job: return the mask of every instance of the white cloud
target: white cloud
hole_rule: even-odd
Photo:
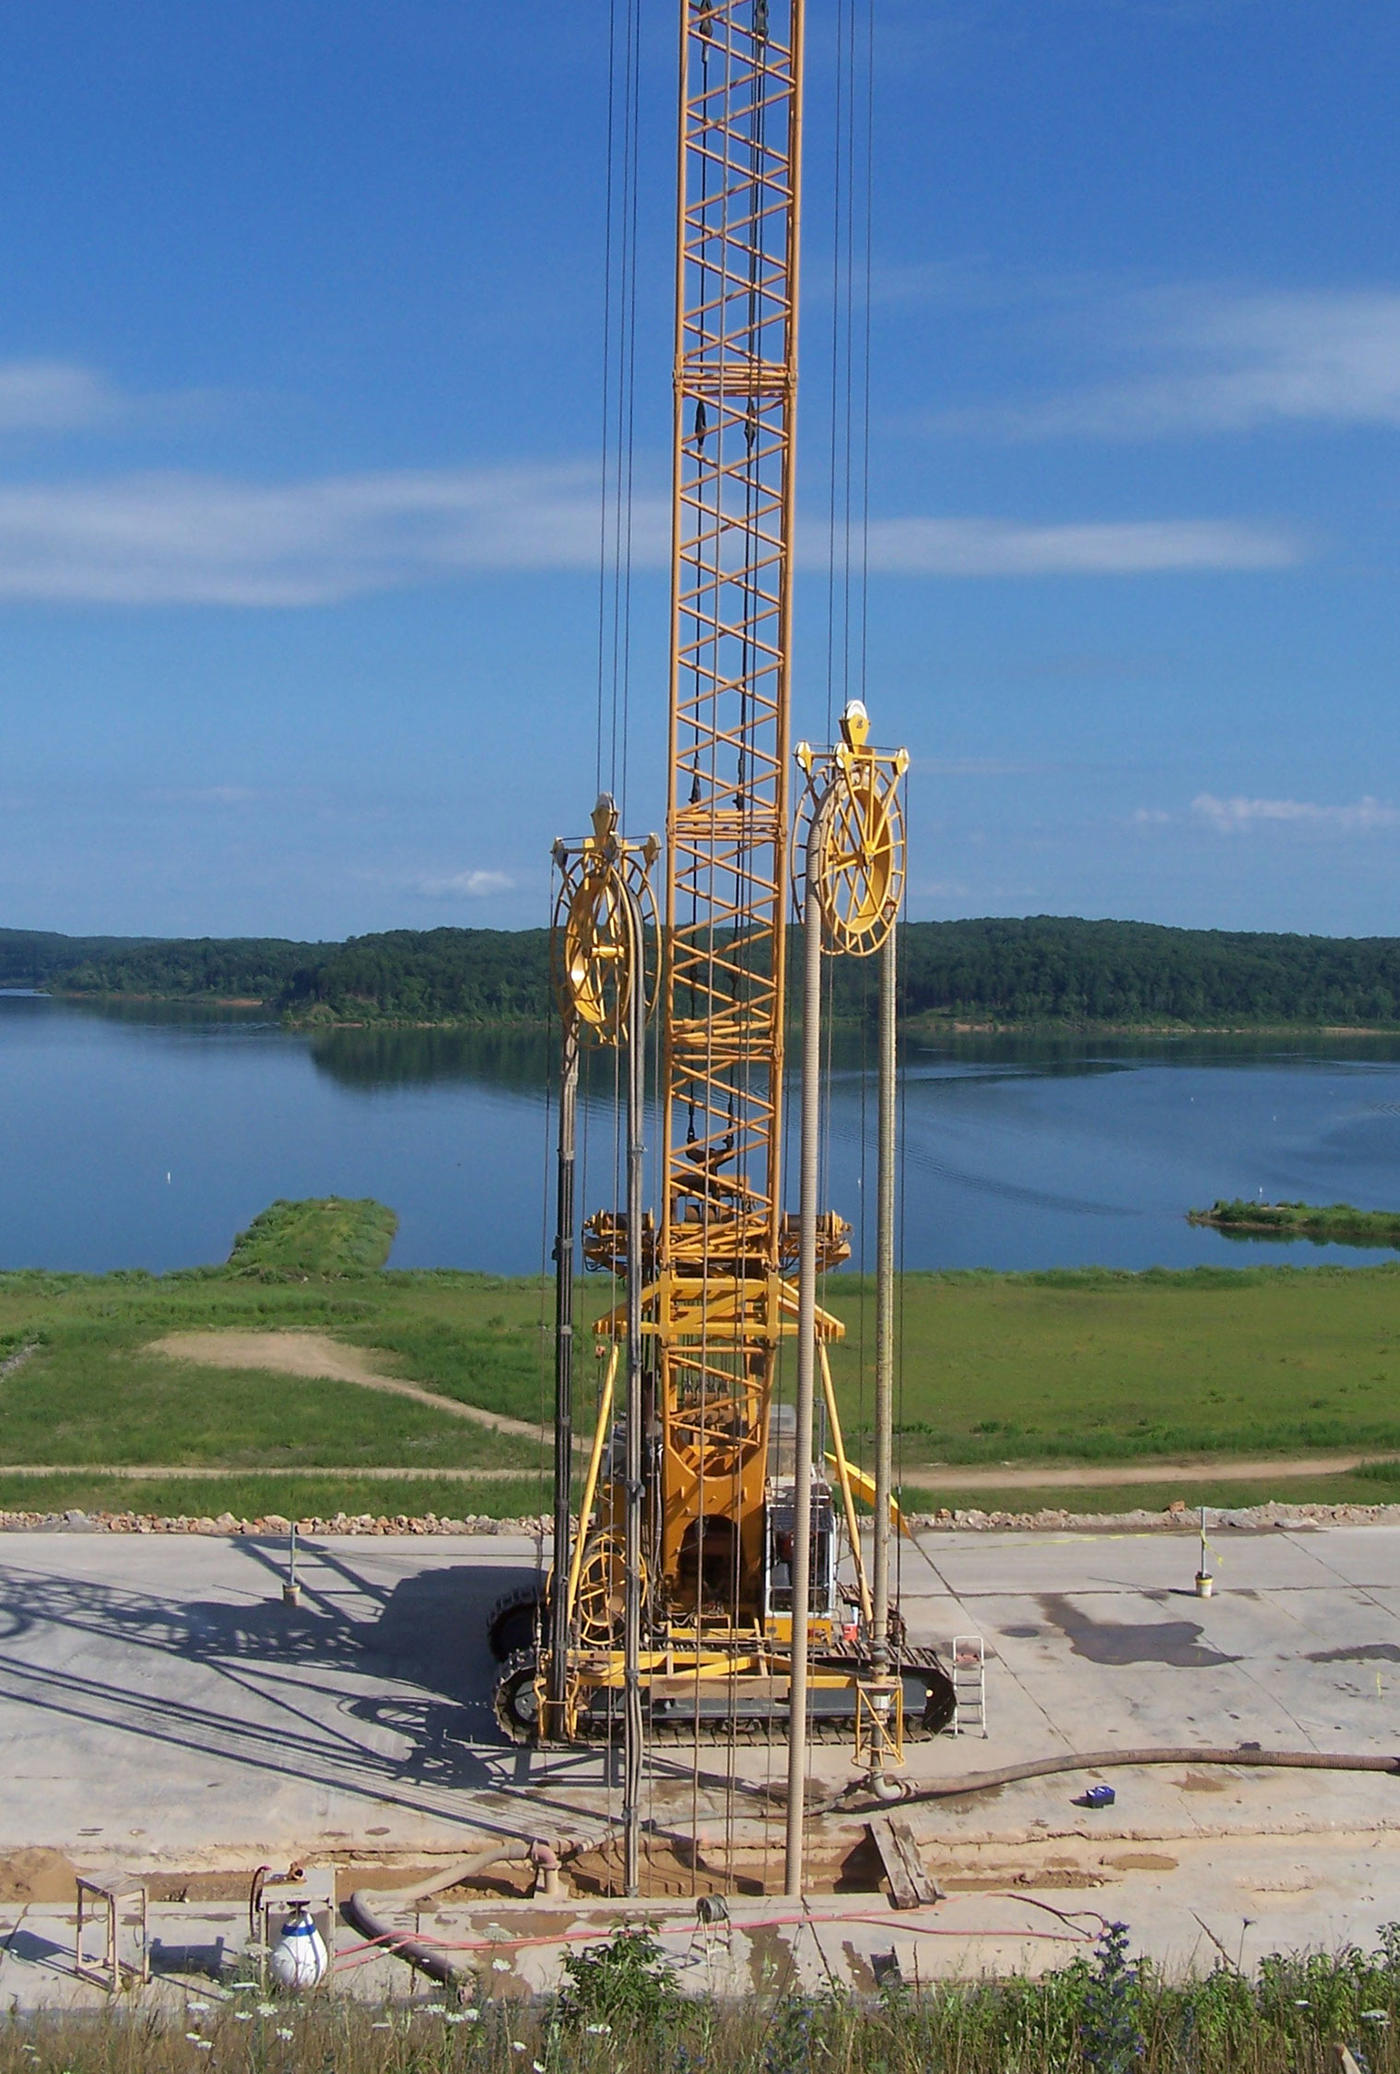
[[[480,898],[511,890],[515,881],[503,872],[485,869],[470,869],[446,876],[422,878],[416,881],[416,889],[423,897],[448,899],[464,897]]]
[[[1131,817],[1132,825],[1140,827],[1152,827],[1165,825],[1171,822],[1173,816],[1163,809],[1138,808]]]
[[[869,528],[871,568],[882,572],[952,576],[1018,576],[1076,574],[1136,574],[1188,570],[1258,570],[1290,567],[1303,558],[1298,540],[1280,531],[1239,522],[1208,520],[1157,520],[1032,526],[1002,519],[908,519],[874,521]]]
[[[0,598],[53,603],[190,604],[242,607],[306,607],[471,573],[595,569],[600,541],[596,470],[585,463],[333,476],[275,486],[170,471],[77,483],[0,485]],[[868,534],[871,567],[893,573],[948,576],[1151,573],[1158,571],[1280,568],[1300,560],[1299,543],[1279,531],[1238,522],[1181,520],[1031,526],[1002,518],[876,520]],[[637,567],[665,565],[670,511],[664,498],[643,494],[634,504],[631,540]],[[810,559],[825,561],[820,527],[803,535]]]
[[[102,376],[79,365],[50,361],[0,363],[0,432],[50,432],[86,428],[111,421],[122,410],[122,397]]]
[[[264,487],[221,478],[162,473],[75,484],[0,487],[0,597],[61,602],[186,603],[244,606],[310,606],[462,572],[594,568],[597,562],[599,526],[593,468],[576,466],[386,472]],[[633,532],[643,560],[663,554],[666,513],[661,500],[641,500],[634,512]]]
[[[172,805],[231,807],[250,804],[260,799],[260,794],[252,788],[235,784],[222,784],[202,787],[164,788],[150,794],[151,798],[158,803]]]
[[[1078,437],[1145,438],[1181,433],[1234,432],[1287,424],[1400,426],[1400,293],[1386,290],[1288,293],[1225,293],[1173,288],[1112,301],[1092,313],[1096,345],[1106,341],[1115,359],[1138,363],[1138,371],[1106,382],[1030,401],[976,406],[941,414],[933,421],[940,430],[986,432],[1014,438]]]
[[[1328,806],[1306,801],[1250,798],[1237,795],[1226,799],[1204,792],[1192,800],[1192,813],[1220,834],[1246,833],[1265,825],[1290,825],[1343,833],[1363,832],[1400,825],[1400,810],[1367,796],[1352,804]]]

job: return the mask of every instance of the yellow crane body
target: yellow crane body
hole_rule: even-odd
[[[622,1635],[629,1590],[628,1475],[617,1417],[625,1386],[642,1409],[640,1647],[632,1647],[651,1734],[672,1725],[783,1726],[791,1643],[792,1466],[774,1423],[782,1345],[798,1333],[798,1219],[783,1210],[786,919],[792,876],[791,667],[803,0],[682,0],[674,385],[668,788],[656,971],[643,973],[646,920],[636,896],[657,851],[619,842],[610,802],[600,801],[592,838],[555,850],[565,878],[556,927],[566,1043],[626,1043],[628,942],[641,986],[658,993],[662,1200],[656,1216],[599,1211],[582,1228],[586,1266],[632,1279],[632,1294],[595,1323],[606,1367],[566,1574],[552,1578],[528,1647],[527,1607],[503,1608],[492,1643],[507,1659],[496,1710],[509,1734],[573,1737],[613,1721],[626,1681]],[[818,1310],[816,1333],[834,1482],[814,1485],[810,1694],[842,1731],[901,1733],[904,1689],[867,1714],[869,1593],[862,1567],[854,1475],[845,1453],[826,1348],[844,1332],[838,1319]],[[815,761],[806,759],[810,812],[825,815],[831,896],[822,926],[841,948],[868,949],[893,926],[904,865],[890,761],[864,749],[863,715],[813,792]],[[835,1268],[849,1257],[849,1225],[830,1212],[817,1220],[817,1268]],[[837,1504],[854,1562],[855,1583],[836,1585]],[[934,1674],[918,1688],[921,1719]]]

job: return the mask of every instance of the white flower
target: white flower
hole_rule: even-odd
[[[207,2012],[210,2006],[207,2001],[193,1999],[187,2002],[187,2010],[202,2014]]]
[[[1383,2024],[1387,2024],[1390,2020],[1389,2011],[1382,2009],[1373,2009],[1360,2012],[1361,2020]]]
[[[512,2050],[519,2053],[524,2053],[527,2049],[526,2044],[522,2041],[512,2041]]]
[[[370,2028],[374,2030],[392,2030],[393,2027],[390,2021],[385,2020],[372,2022]]]
[[[586,2026],[586,2030],[589,2035],[601,2036],[610,2034],[611,2027],[606,2023],[599,2023]]]
[[[275,2014],[277,2005],[272,2002],[264,2001],[257,2004],[257,2014],[266,2017]]]
[[[239,2010],[234,2013],[234,2020],[242,2022],[251,2022],[253,2019],[252,2012],[244,2010]]]
[[[532,2063],[533,2074],[545,2074],[545,2068],[543,2063],[536,2059]]]
[[[507,1972],[511,1971],[511,1962],[504,1959],[497,1958],[492,1961],[492,1970],[499,1972]]]
[[[195,2031],[186,2031],[185,2036],[189,2042],[198,2043],[202,2042],[199,2033]]]
[[[288,2040],[292,2039],[294,2034],[292,2028],[279,2027],[276,2032],[276,2036],[281,2039]]]

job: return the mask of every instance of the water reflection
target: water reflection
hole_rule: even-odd
[[[344,1088],[373,1092],[399,1087],[483,1083],[541,1094],[554,1070],[553,1047],[544,1031],[368,1027],[336,1029],[310,1038],[311,1057],[316,1069]]]
[[[235,1233],[276,1195],[376,1195],[401,1215],[393,1264],[534,1273],[546,1260],[552,1201],[554,1043],[548,1031],[373,1028],[288,1032],[261,1012],[141,1003],[78,1003],[0,995],[0,1266],[167,1268],[224,1258]],[[1289,1254],[1264,1235],[1243,1239],[1186,1225],[1185,1211],[1231,1195],[1400,1208],[1400,1038],[1050,1038],[972,1033],[908,1040],[902,1048],[903,1256],[908,1267],[1142,1266],[1286,1259],[1355,1261],[1392,1254],[1309,1242]],[[874,1204],[873,1038],[847,1029],[832,1036],[824,1200],[854,1223],[857,1265],[869,1255],[866,1203]],[[616,1206],[620,1198],[612,1055],[590,1059],[581,1122],[580,1209]],[[652,1202],[660,1124],[652,1091],[647,1120]],[[789,1085],[789,1143],[796,1121],[796,1086]]]

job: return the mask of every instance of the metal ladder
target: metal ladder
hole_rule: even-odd
[[[987,1737],[984,1640],[980,1635],[956,1635],[953,1641],[952,1679],[955,1705],[952,1733],[959,1735],[975,1732]]]

